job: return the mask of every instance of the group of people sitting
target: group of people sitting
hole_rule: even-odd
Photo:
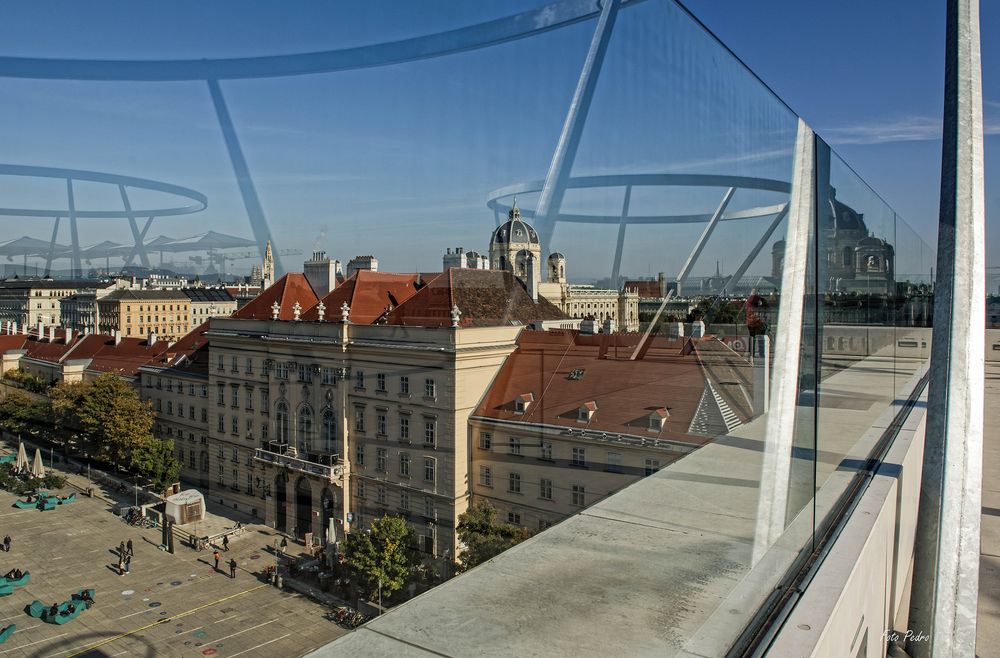
[[[16,568],[9,571],[4,577],[10,580],[18,580],[23,577],[23,572],[19,569]]]

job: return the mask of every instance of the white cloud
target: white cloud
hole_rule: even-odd
[[[898,142],[941,140],[942,120],[939,116],[903,116],[892,118],[885,118],[851,125],[835,126],[818,130],[819,134],[830,143],[834,145],[859,145]],[[1000,103],[993,101],[984,101],[984,134],[989,135],[1000,134]]]

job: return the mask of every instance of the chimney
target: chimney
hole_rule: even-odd
[[[116,329],[113,333],[115,346],[116,346],[120,345],[122,338],[121,333],[120,331]]]
[[[147,342],[147,346],[152,346],[156,344],[157,340],[157,336],[155,332],[150,332],[148,336]]]
[[[67,328],[64,332],[64,338],[65,344],[69,345],[72,344],[75,332],[73,329]]]
[[[49,343],[55,343],[56,338],[55,337],[55,332],[56,328],[53,324],[48,327],[48,337]]]
[[[42,319],[39,319],[37,326],[37,336],[38,340],[42,340],[44,337],[44,323]]]

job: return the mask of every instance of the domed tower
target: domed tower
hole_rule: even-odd
[[[528,223],[521,219],[521,215],[515,200],[508,214],[508,220],[496,228],[491,236],[489,250],[491,266],[495,269],[504,269],[510,271],[516,276],[530,289],[537,289],[541,279],[540,267],[541,259],[541,247],[537,233]],[[528,266],[528,254],[532,257],[533,267]]]
[[[566,259],[560,252],[554,252],[548,256],[548,283],[566,284]]]

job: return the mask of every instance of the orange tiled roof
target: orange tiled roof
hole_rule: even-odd
[[[366,270],[358,270],[342,284],[326,295],[322,301],[325,306],[324,321],[341,321],[341,306],[346,302],[350,308],[349,321],[359,324],[372,324],[385,314],[411,298],[418,291],[417,284],[421,275],[406,273],[383,273]],[[315,305],[302,314],[302,320],[313,321],[318,320],[318,311]]]
[[[308,281],[302,273],[290,272],[269,287],[230,317],[245,319],[270,320],[273,316],[272,307],[276,301],[279,305],[279,320],[294,320],[293,305],[298,302],[303,312],[313,306],[319,301]]]

